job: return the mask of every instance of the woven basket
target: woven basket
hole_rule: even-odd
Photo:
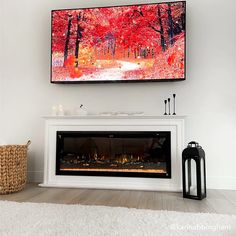
[[[31,142],[30,141],[25,145],[4,145],[0,146],[0,194],[6,194],[16,192],[21,190],[25,187],[27,176],[27,149]]]

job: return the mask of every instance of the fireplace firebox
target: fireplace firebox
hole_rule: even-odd
[[[56,175],[69,175],[102,176],[113,176],[138,177],[171,178],[171,131],[103,131],[57,131],[56,158]]]

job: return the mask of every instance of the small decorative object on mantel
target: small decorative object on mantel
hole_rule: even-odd
[[[176,106],[175,102],[176,94],[173,94],[173,115],[176,115],[175,108],[175,104]]]
[[[171,102],[171,98],[166,99],[168,100],[164,100],[165,107],[165,111],[164,115],[171,115]],[[176,115],[176,94],[173,94],[173,113],[172,115]],[[168,109],[168,111],[166,110]],[[168,105],[168,108],[167,107]]]
[[[60,105],[53,105],[51,109],[51,115],[54,116],[64,116],[65,115],[65,111],[63,105],[59,104]]]
[[[58,116],[64,116],[65,114],[63,106],[60,104],[58,107]]]
[[[167,114],[166,110],[167,100],[164,100],[165,107],[165,111],[164,115],[168,115]]]
[[[52,111],[51,112],[52,116],[57,116],[57,112],[58,112],[57,106],[53,105],[55,106],[52,106]]]
[[[170,108],[170,98],[168,98],[168,112],[169,110],[168,115],[171,115]]]
[[[75,115],[82,116],[86,116],[88,113],[86,109],[82,103],[78,108],[75,109]]]
[[[183,182],[183,197],[192,199],[201,200],[206,197],[206,180],[205,159],[205,153],[201,146],[196,142],[193,141],[188,144],[187,148],[183,150],[182,157],[182,166],[183,176],[182,174]]]

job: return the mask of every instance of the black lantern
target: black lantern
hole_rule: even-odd
[[[183,185],[183,197],[186,198],[195,199],[200,200],[206,197],[206,180],[205,159],[205,153],[201,146],[196,142],[193,141],[188,144],[187,148],[183,150],[182,157]]]

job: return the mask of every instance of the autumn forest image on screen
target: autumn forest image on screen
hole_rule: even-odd
[[[92,81],[130,81],[185,79],[185,2],[166,3],[116,7],[94,8],[67,10],[52,10],[52,82],[69,82]]]

